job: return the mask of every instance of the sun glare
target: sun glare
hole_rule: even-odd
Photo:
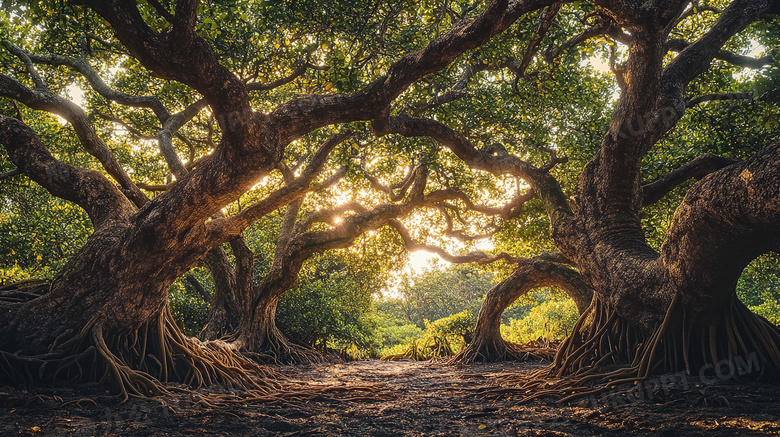
[[[602,59],[596,56],[590,56],[589,61],[590,65],[596,70],[603,73],[607,73],[611,71],[608,63]]]

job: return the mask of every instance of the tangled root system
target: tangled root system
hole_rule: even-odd
[[[722,363],[745,363],[744,368],[756,371],[732,376],[759,379],[777,376],[780,372],[780,330],[764,319],[754,314],[735,298],[729,309],[717,317],[703,321],[682,305],[679,296],[675,296],[661,325],[647,338],[597,299],[578,321],[572,333],[561,346],[551,366],[529,376],[504,378],[500,383],[512,386],[511,392],[525,396],[525,401],[549,395],[564,402],[596,394],[615,387],[647,380],[652,375],[683,371],[690,376],[699,376],[705,371],[715,369]],[[502,389],[501,393],[508,393],[507,389]]]
[[[32,356],[0,351],[0,373],[14,381],[25,381],[29,383],[50,385],[59,382],[97,382],[108,385],[125,399],[130,396],[145,397],[169,394],[166,383],[180,383],[192,388],[213,385],[218,385],[231,389],[253,390],[261,394],[270,393],[278,388],[273,372],[236,353],[228,344],[218,341],[203,342],[183,335],[175,325],[170,314],[166,308],[155,321],[144,324],[137,330],[121,333],[107,332],[106,325],[101,318],[95,317],[75,336],[51,348],[49,353]]]

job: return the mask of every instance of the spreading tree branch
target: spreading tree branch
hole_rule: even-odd
[[[689,163],[672,171],[665,174],[651,182],[646,183],[642,185],[642,190],[643,198],[642,202],[643,206],[651,205],[659,200],[675,188],[684,182],[693,178],[698,180],[705,176],[737,162],[736,160],[711,154],[706,154],[698,157]]]
[[[522,59],[518,68],[517,75],[519,77],[524,77],[527,69],[541,46],[541,43],[554,22],[562,3],[557,3],[545,8],[539,17],[539,20],[534,39],[530,43]]]
[[[86,59],[82,57],[77,58],[53,54],[54,55],[46,55],[28,54],[33,63],[54,66],[67,66],[81,74],[95,91],[106,99],[120,104],[126,106],[144,108],[152,110],[159,120],[163,123],[167,120],[170,115],[168,111],[156,96],[141,96],[128,94],[117,91],[108,86],[94,69],[91,67]]]
[[[434,139],[451,150],[461,159],[473,169],[487,171],[495,175],[510,175],[518,177],[528,182],[534,192],[543,202],[551,219],[553,228],[561,227],[573,216],[570,206],[558,183],[548,170],[563,159],[553,155],[553,162],[545,167],[540,169],[507,153],[505,148],[499,143],[492,144],[483,150],[478,149],[462,134],[438,121],[421,118],[414,118],[402,115],[375,120],[372,125],[376,135],[399,134],[409,137],[427,136]]]
[[[401,237],[407,250],[411,252],[413,251],[422,250],[432,253],[451,263],[465,263],[476,262],[482,265],[491,263],[502,260],[512,264],[520,263],[522,258],[514,257],[506,253],[502,253],[495,255],[489,255],[481,251],[477,251],[464,255],[453,255],[438,246],[415,242],[412,238],[407,228],[398,220],[394,219],[388,223]]]
[[[213,220],[208,224],[212,240],[221,242],[230,237],[239,235],[242,231],[260,218],[300,197],[308,191],[311,184],[324,167],[331,151],[338,145],[352,136],[352,132],[345,132],[331,136],[315,153],[310,163],[299,176],[283,187],[275,191],[262,200],[250,206],[234,216]]]
[[[708,68],[712,60],[721,54],[721,48],[731,37],[742,30],[768,10],[774,2],[770,0],[734,0],[723,12],[716,23],[701,37],[695,42],[686,46],[674,60],[664,69],[661,81],[665,84],[666,93],[672,93],[675,98],[682,93],[683,86],[702,73]]]
[[[564,52],[572,48],[597,36],[611,33],[619,29],[611,18],[599,14],[594,16],[597,18],[595,23],[580,33],[570,38],[559,46],[556,50],[549,50],[545,53],[545,57],[548,63],[551,63]]]
[[[55,159],[44,146],[36,133],[22,122],[13,118],[0,115],[0,143],[7,149],[10,160],[21,170],[33,180],[41,185],[54,196],[76,203],[87,212],[95,228],[99,229],[111,222],[127,220],[134,212],[133,205],[113,184],[98,172],[74,167]]]
[[[268,83],[253,82],[246,85],[249,91],[268,91],[279,87],[291,82],[305,73],[309,69],[322,71],[326,71],[330,68],[329,66],[317,65],[306,62],[302,62],[291,74],[287,76]]]
[[[172,31],[160,33],[150,28],[143,18],[136,3],[122,0],[74,0],[73,4],[82,4],[92,9],[110,24],[117,37],[136,59],[145,67],[163,79],[176,80],[193,88],[203,95],[217,116],[233,115],[230,129],[225,128],[226,133],[248,129],[252,112],[249,103],[249,95],[244,83],[219,62],[217,55],[207,42],[198,36],[194,30],[198,4],[198,0],[179,0],[176,5]]]
[[[414,166],[410,166],[403,180],[398,183],[387,186],[383,184],[374,176],[368,171],[365,165],[364,159],[361,159],[361,163],[360,167],[364,176],[372,188],[387,195],[389,199],[394,202],[399,201],[405,197],[408,190],[413,182],[415,172],[414,170]]]
[[[323,96],[309,96],[293,100],[279,106],[271,114],[276,124],[283,126],[294,126],[282,143],[291,141],[314,129],[329,124],[373,119],[412,83],[424,76],[442,69],[467,50],[477,47],[504,30],[523,14],[553,3],[553,1],[531,0],[518,0],[510,2],[502,0],[492,0],[481,14],[473,20],[463,20],[453,25],[451,29],[419,51],[408,53],[389,67],[386,75],[376,80],[361,90],[350,94],[338,94]]]
[[[17,175],[23,174],[23,172],[19,169],[16,169],[1,173],[0,174],[0,180],[6,179]]]
[[[753,96],[753,92],[745,92],[741,93],[726,93],[708,94],[700,96],[690,99],[685,102],[685,107],[690,108],[702,103],[710,101],[735,100],[752,100]]]
[[[28,88],[10,76],[0,74],[0,96],[8,97],[24,104],[33,109],[42,110],[61,116],[71,123],[78,138],[85,149],[101,163],[106,172],[118,182],[129,199],[137,206],[143,206],[149,199],[139,190],[105,144],[99,137],[83,109],[74,103],[50,92],[42,80],[34,90]],[[35,71],[29,58],[23,50],[9,43],[3,42],[8,50],[29,61],[30,66],[27,71]]]
[[[760,58],[756,58],[742,55],[729,51],[721,49],[716,52],[713,59],[719,59],[734,65],[745,68],[758,69],[774,63],[773,59],[769,54]],[[681,52],[687,48],[692,44],[683,39],[674,38],[676,39],[671,39],[667,42],[669,49],[676,52]]]

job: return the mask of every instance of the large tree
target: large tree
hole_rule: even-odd
[[[200,382],[240,380],[251,365],[221,342],[200,343],[181,335],[164,308],[169,285],[207,254],[240,237],[243,230],[265,215],[300,198],[335,167],[327,163],[342,139],[342,124],[369,121],[375,134],[431,138],[453,153],[448,154],[423,141],[400,151],[431,150],[430,165],[452,168],[452,180],[462,173],[516,178],[519,182],[506,193],[513,200],[500,227],[549,223],[549,249],[558,249],[556,266],[584,283],[595,296],[557,357],[553,372],[562,375],[605,361],[634,364],[635,377],[657,368],[692,367],[755,352],[766,372],[780,368],[777,330],[748,311],[734,296],[740,271],[757,255],[779,247],[778,145],[771,145],[741,162],[707,154],[646,184],[643,163],[692,107],[724,97],[717,88],[724,78],[707,76],[713,59],[755,68],[774,62],[770,57],[756,59],[732,52],[732,39],[779,8],[775,1],[735,1],[723,8],[684,1],[605,1],[567,5],[551,1],[490,1],[482,8],[470,4],[426,2],[416,4],[332,2],[330,15],[318,1],[276,5],[261,2],[231,3],[102,1],[74,0],[44,22],[43,49],[68,51],[69,60],[6,43],[17,60],[16,74],[0,76],[0,94],[34,109],[55,113],[69,121],[83,147],[101,165],[97,172],[62,162],[27,124],[7,116],[0,117],[0,139],[15,167],[55,195],[83,207],[95,229],[81,251],[46,292],[17,291],[2,302],[0,342],[6,374],[50,380],[63,371],[65,376],[110,380],[127,392],[142,394],[159,389],[157,380]],[[172,175],[159,196],[146,195],[159,187],[136,183],[83,109],[57,95],[56,73],[63,66],[79,72],[102,98],[135,109],[122,120],[129,129],[152,118],[157,145]],[[610,120],[600,125],[598,111],[580,107],[589,85],[604,86],[584,76],[577,49],[594,37],[613,45],[612,67],[622,91]],[[305,139],[328,137],[300,170],[261,199],[226,217],[221,211],[285,165],[287,155]],[[702,178],[679,205],[660,249],[648,243],[640,213],[691,177]],[[111,67],[121,62],[139,73],[123,87],[145,90],[138,78],[161,84],[156,98],[121,92],[106,85],[90,67],[89,58]],[[203,120],[205,153],[179,130]],[[17,13],[48,16],[48,6],[35,1]],[[175,144],[192,148],[188,164],[177,163]],[[415,244],[403,223],[390,221],[408,244]],[[532,279],[534,285],[560,281],[561,275]],[[250,329],[237,344],[251,345],[256,332]],[[273,81],[280,64],[294,72]],[[765,44],[773,39],[752,28],[751,34]],[[552,158],[548,164],[534,165],[546,150]],[[322,81],[323,59],[334,67]],[[562,149],[576,157],[563,167]],[[175,100],[178,112],[171,114],[164,102]],[[542,219],[523,219],[522,213],[537,213]],[[426,197],[420,186],[412,201]],[[63,40],[67,28],[78,37]],[[729,98],[750,98],[746,91]],[[279,52],[291,55],[279,63]]]
[[[551,374],[557,376],[573,374],[584,368],[610,363],[629,364],[628,369],[611,374],[610,378],[643,378],[653,371],[713,369],[722,360],[747,360],[764,375],[776,376],[780,366],[780,330],[752,313],[736,298],[736,284],[743,269],[757,256],[777,249],[780,242],[780,219],[777,196],[780,185],[780,145],[775,131],[757,139],[763,143],[750,145],[759,152],[742,161],[707,153],[651,181],[646,181],[642,162],[691,109],[707,101],[748,99],[759,96],[750,92],[732,93],[730,89],[695,96],[699,90],[717,88],[717,83],[708,82],[707,71],[715,60],[755,69],[775,62],[771,56],[753,59],[723,48],[754,22],[766,20],[771,29],[777,2],[733,1],[723,9],[678,1],[635,2],[609,1],[598,2],[596,25],[570,40],[577,41],[600,34],[625,47],[625,62],[612,65],[621,93],[611,120],[594,155],[580,171],[571,196],[566,196],[556,178],[511,154],[499,143],[487,150],[478,148],[466,135],[435,119],[395,114],[373,123],[378,133],[434,137],[472,167],[496,174],[513,174],[525,180],[545,207],[553,242],[565,259],[577,267],[585,286],[593,290],[593,300],[556,357]],[[701,180],[690,187],[674,213],[659,250],[647,240],[640,213],[693,177]],[[534,274],[526,274],[525,286],[561,283],[562,275],[551,275],[550,264],[537,261]],[[689,42],[678,37],[691,19],[705,13],[716,17]],[[762,42],[776,44],[776,33]],[[720,148],[734,153],[727,143]],[[495,320],[495,310],[486,314]]]
[[[341,137],[337,135],[314,153],[308,166],[295,179],[232,217],[220,217],[220,210],[252,188],[261,178],[280,166],[288,146],[309,133],[328,126],[380,117],[387,106],[419,79],[442,69],[468,50],[479,46],[514,23],[522,15],[544,6],[549,2],[492,2],[476,15],[471,8],[446,17],[452,28],[392,62],[374,66],[377,75],[353,92],[321,94],[298,96],[265,111],[254,110],[250,93],[274,87],[252,81],[251,72],[234,72],[221,63],[219,51],[198,33],[215,29],[213,16],[199,21],[199,1],[180,0],[170,10],[158,2],[141,5],[131,1],[74,1],[67,7],[84,5],[71,13],[85,20],[76,64],[61,61],[55,56],[36,57],[10,44],[5,45],[24,65],[25,76],[0,75],[0,93],[29,107],[58,114],[70,122],[83,147],[101,164],[102,172],[72,166],[53,156],[37,134],[20,120],[5,116],[0,117],[0,140],[14,165],[52,194],[80,205],[87,213],[95,230],[79,253],[44,295],[17,292],[14,298],[3,300],[1,345],[5,374],[47,380],[60,376],[111,381],[125,394],[146,394],[160,390],[157,380],[177,380],[198,383],[242,379],[251,365],[220,343],[202,344],[182,336],[166,311],[167,287],[210,250],[237,237],[257,219],[302,195],[314,180]],[[207,156],[178,171],[165,191],[150,200],[121,165],[82,109],[53,92],[38,70],[38,64],[67,65],[83,74],[95,91],[121,104],[150,110],[162,122],[157,137],[160,149],[171,167],[178,167],[169,147],[175,130],[207,106],[219,126],[219,141]],[[203,96],[171,116],[156,97],[134,96],[112,90],[86,67],[84,58],[102,43],[109,52],[134,59],[155,78],[176,82]],[[105,23],[122,47],[95,34],[96,27],[106,34]],[[24,15],[50,6],[35,3],[16,12]],[[399,24],[399,12],[393,9],[387,15]]]

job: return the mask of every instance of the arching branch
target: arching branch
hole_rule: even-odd
[[[7,171],[2,173],[0,173],[0,180],[6,179],[17,175],[23,174],[23,172],[22,171],[18,169],[14,169],[14,170]]]
[[[702,103],[712,101],[721,101],[726,100],[730,101],[737,100],[752,100],[753,96],[753,92],[745,92],[743,93],[727,93],[709,94],[703,95],[690,99],[685,102],[685,107],[690,108]]]
[[[574,301],[581,315],[592,301],[592,292],[583,281],[579,273],[572,268],[550,261],[544,256],[517,259],[517,265],[514,271],[508,278],[491,288],[488,292],[480,310],[472,341],[457,355],[452,359],[452,363],[463,364],[481,361],[524,360],[533,355],[519,346],[508,342],[501,337],[500,329],[502,313],[518,298],[536,288],[543,287],[558,287],[564,290]]]
[[[164,33],[155,32],[144,20],[136,3],[118,0],[73,0],[74,4],[82,4],[92,9],[110,24],[117,37],[136,59],[147,68],[163,79],[176,80],[188,85],[202,94],[217,115],[234,114],[231,129],[223,129],[227,131],[248,127],[245,121],[251,114],[248,92],[243,82],[225,67],[221,65],[215,52],[194,30],[198,1],[194,0],[181,0],[176,3],[175,16],[172,30]]]
[[[276,210],[302,195],[309,189],[310,185],[324,167],[331,151],[338,145],[352,136],[351,131],[331,136],[314,154],[311,161],[299,177],[269,195],[264,199],[250,206],[234,216],[226,219],[219,219],[213,220],[207,224],[212,238],[216,241],[223,241],[231,236],[235,236],[260,218],[269,213]]]
[[[431,109],[460,99],[466,96],[466,89],[470,81],[479,73],[485,71],[493,71],[507,68],[510,63],[516,63],[513,59],[509,59],[504,62],[497,65],[491,65],[481,62],[477,64],[468,64],[463,74],[448,92],[437,96],[424,103],[420,103],[412,106],[410,113],[414,116],[418,116]]]
[[[41,110],[62,116],[73,126],[75,132],[84,148],[99,161],[108,174],[119,183],[127,197],[137,206],[143,206],[149,199],[139,190],[105,144],[99,137],[82,108],[70,101],[52,93],[35,72],[36,89],[33,90],[25,86],[10,76],[0,74],[0,96],[8,97],[24,104],[33,109]],[[5,47],[23,60],[28,67],[28,71],[36,71],[26,52],[8,42],[4,42]]]
[[[179,180],[183,179],[188,173],[188,171],[176,153],[173,147],[172,138],[185,123],[196,116],[198,112],[206,106],[206,101],[201,99],[187,106],[184,110],[169,117],[163,123],[162,129],[157,132],[156,136],[160,150],[164,157],[170,170],[176,177]]]
[[[463,255],[453,255],[438,246],[415,242],[412,238],[407,228],[398,219],[393,219],[388,223],[401,237],[407,250],[411,252],[413,251],[422,250],[432,253],[451,263],[466,263],[475,262],[482,265],[492,263],[498,261],[504,261],[514,264],[520,262],[523,258],[514,257],[506,253],[502,253],[492,256],[480,251],[473,252]]]
[[[126,106],[145,108],[151,109],[160,121],[164,123],[170,115],[168,111],[156,96],[140,96],[123,93],[115,90],[108,86],[93,68],[91,67],[86,59],[82,57],[77,58],[54,54],[49,55],[29,54],[31,61],[36,64],[41,64],[55,66],[66,66],[76,71],[82,75],[96,92],[106,99],[120,104]]]
[[[354,93],[304,97],[286,103],[276,108],[271,115],[277,125],[294,126],[285,142],[293,140],[312,130],[327,124],[373,119],[412,83],[424,76],[437,71],[449,64],[466,51],[479,46],[496,34],[502,32],[522,15],[553,3],[553,1],[529,0],[517,0],[509,2],[502,0],[492,0],[481,14],[473,20],[461,20],[448,31],[419,51],[407,54],[390,66],[386,75],[373,82],[363,89]]]
[[[541,46],[541,43],[549,30],[552,26],[560,8],[563,3],[556,3],[547,7],[546,7],[540,15],[538,24],[534,38],[530,43],[524,55],[516,72],[518,77],[523,77],[531,62]]]
[[[695,42],[686,46],[674,60],[664,69],[662,83],[666,83],[667,90],[674,89],[681,91],[683,86],[702,73],[709,67],[711,61],[721,54],[721,48],[732,36],[741,31],[765,12],[772,6],[773,2],[769,0],[735,0],[725,9],[715,24],[701,37]]]
[[[550,63],[564,52],[572,48],[597,36],[611,33],[620,29],[611,18],[598,13],[595,17],[595,23],[580,33],[570,38],[562,44],[555,50],[549,49],[545,52],[545,57],[548,63]]]
[[[698,157],[689,163],[683,166],[665,174],[653,181],[642,185],[643,199],[643,206],[651,205],[659,200],[679,185],[692,178],[700,179],[707,175],[738,162],[733,159],[710,154],[706,154]]]
[[[74,202],[86,211],[96,230],[114,221],[125,221],[133,214],[134,208],[127,198],[110,182],[98,172],[82,169],[68,165],[54,158],[45,147],[36,133],[19,120],[0,115],[0,142],[7,150],[11,161],[22,171],[56,197]]]
[[[321,71],[326,71],[331,67],[322,65],[317,65],[307,62],[301,62],[299,66],[289,75],[268,83],[253,82],[246,84],[248,91],[266,91],[274,89],[289,83],[304,74],[307,70],[311,69]]]
[[[365,165],[364,159],[361,159],[361,163],[360,167],[364,176],[372,188],[387,195],[389,199],[394,202],[399,201],[405,197],[408,190],[413,182],[415,171],[414,173],[415,165],[410,165],[407,172],[402,181],[388,186],[381,183],[378,178],[374,177],[368,170]]]
[[[733,65],[745,68],[758,69],[768,65],[771,65],[774,61],[772,57],[768,55],[758,58],[742,55],[729,51],[721,49],[716,52],[714,59],[721,60]],[[676,52],[680,52],[689,47],[692,44],[683,39],[675,38],[676,39],[671,39],[667,42],[669,49]]]
[[[401,115],[375,120],[372,125],[376,135],[384,135],[394,133],[409,137],[428,136],[451,150],[461,159],[473,169],[487,171],[495,175],[510,175],[518,177],[528,182],[534,192],[543,202],[551,219],[553,228],[562,227],[573,215],[567,200],[555,178],[549,174],[549,169],[563,158],[553,157],[552,164],[540,169],[507,153],[505,148],[496,142],[483,150],[478,149],[462,134],[438,121],[421,118],[415,118]]]

